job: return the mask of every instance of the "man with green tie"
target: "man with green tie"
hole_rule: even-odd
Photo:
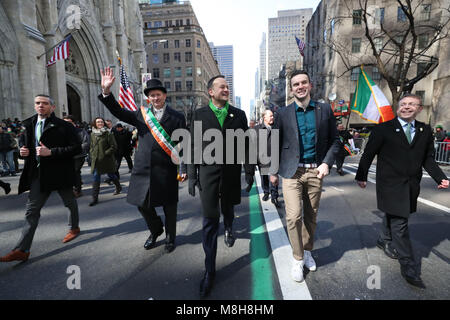
[[[438,189],[445,189],[449,187],[449,181],[434,159],[434,147],[432,134],[430,126],[416,120],[416,116],[422,111],[422,102],[419,96],[411,94],[406,94],[400,99],[396,118],[375,126],[371,133],[363,154],[361,158],[355,180],[361,188],[366,188],[368,172],[375,155],[377,158],[376,181],[376,189],[378,209],[385,213],[383,220],[381,233],[376,245],[383,250],[387,256],[393,259],[398,259],[401,267],[401,274],[406,281],[414,286],[423,287],[423,285],[417,265],[414,259],[408,228],[408,219],[411,213],[415,212],[417,208],[417,199],[419,195],[423,167],[435,181],[438,185]]]
[[[62,199],[64,204],[69,210],[69,231],[63,240],[64,243],[71,241],[80,233],[79,225],[78,206],[72,190],[75,177],[73,157],[81,152],[81,143],[73,126],[69,123],[56,117],[54,113],[56,107],[52,98],[47,95],[41,94],[35,97],[34,104],[36,114],[30,118],[23,121],[25,132],[21,137],[20,146],[21,144],[20,155],[25,161],[24,168],[20,178],[19,189],[19,194],[30,191],[26,205],[25,224],[22,231],[22,236],[13,250],[5,256],[0,258],[0,262],[24,261],[28,259],[34,235],[38,225],[41,209],[45,204],[52,191],[57,191]]]

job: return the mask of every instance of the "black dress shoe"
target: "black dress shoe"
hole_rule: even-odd
[[[281,208],[281,204],[279,203],[277,199],[272,199],[271,201],[275,206],[277,208]]]
[[[225,232],[224,241],[227,247],[232,247],[234,245],[235,241],[235,239],[232,233],[231,229],[226,229]]]
[[[410,265],[401,265],[401,274],[406,281],[410,284],[416,287],[422,288],[426,288],[425,287],[423,283],[422,280],[414,268]]]
[[[172,242],[166,242],[165,247],[164,249],[166,253],[170,253],[175,250],[175,244]]]
[[[200,285],[200,289],[199,293],[201,298],[208,296],[212,289],[215,277],[215,274],[209,273],[210,272],[205,272],[203,279],[201,281]]]
[[[161,229],[160,232],[159,232],[155,234],[150,234],[149,238],[146,241],[144,245],[144,248],[147,250],[154,248],[156,245],[156,241],[159,236],[163,233],[163,229]]]
[[[264,194],[264,195],[262,199],[263,201],[267,201],[269,198],[269,194]]]
[[[398,259],[398,253],[396,249],[394,248],[390,242],[385,242],[380,237],[377,241],[377,247],[378,247],[383,250],[386,255],[392,259]]]

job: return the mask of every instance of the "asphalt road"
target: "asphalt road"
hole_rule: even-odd
[[[52,300],[56,299],[185,300],[197,300],[199,283],[203,275],[204,257],[201,241],[201,212],[199,197],[194,198],[187,195],[187,183],[181,184],[178,214],[176,250],[170,254],[164,253],[164,237],[160,236],[157,248],[147,251],[142,248],[149,233],[138,211],[125,200],[130,175],[124,165],[121,169],[123,190],[121,195],[113,196],[113,187],[102,184],[99,205],[89,208],[92,177],[88,166],[83,167],[84,196],[79,199],[81,236],[66,245],[61,242],[67,231],[67,211],[56,193],[52,195],[41,213],[41,218],[31,250],[30,259],[24,263],[0,263],[0,300],[11,299]],[[396,299],[450,299],[450,232],[449,219],[450,213],[419,202],[418,211],[410,220],[410,231],[415,253],[420,266],[426,289],[413,288],[401,278],[398,262],[387,257],[375,245],[383,214],[376,209],[375,185],[370,183],[365,191],[355,185],[353,172],[358,159],[352,157],[345,166],[347,173],[343,177],[336,175],[335,170],[325,180],[319,213],[314,255],[318,266],[318,271],[306,275],[307,289],[314,300],[334,299],[363,300]],[[236,207],[235,233],[238,240],[233,248],[227,248],[223,242],[223,225],[220,232],[217,260],[217,279],[210,300],[278,300],[283,299],[282,289],[284,285],[277,273],[272,253],[275,249],[270,242],[264,224],[255,187],[249,195],[243,190],[242,204]],[[27,195],[17,195],[18,176],[3,179],[13,184],[13,192],[9,195],[0,194],[0,255],[5,254],[11,250],[19,238],[24,216]],[[438,192],[433,180],[423,177],[421,197],[450,209],[449,190]],[[284,208],[277,211],[284,225]]]

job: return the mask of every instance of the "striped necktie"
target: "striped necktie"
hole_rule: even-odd
[[[37,127],[36,138],[36,146],[39,146],[40,140],[42,133],[42,127],[43,121],[41,120],[42,121],[38,121]],[[39,167],[40,165],[40,156],[36,156],[36,157],[38,164],[37,166]]]

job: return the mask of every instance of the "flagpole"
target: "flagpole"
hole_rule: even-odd
[[[65,41],[68,37],[73,35],[73,33],[69,33],[66,37],[51,48],[50,49],[46,51],[42,54],[36,57],[38,60],[44,55],[51,51]],[[74,33],[79,31],[80,30],[76,30]]]

